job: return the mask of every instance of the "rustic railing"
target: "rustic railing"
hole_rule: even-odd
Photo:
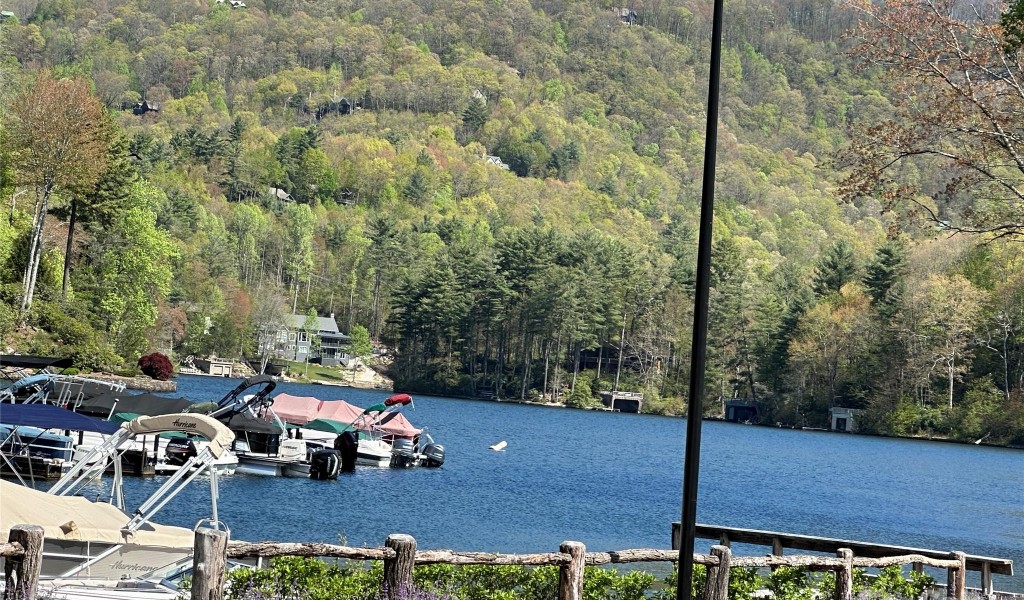
[[[933,550],[896,545],[808,535],[697,523],[695,533],[698,538],[717,540],[723,545],[729,546],[734,542],[771,548],[771,554],[781,556],[786,548],[832,554],[843,548],[851,549],[856,556],[867,558],[883,558],[891,556],[920,555],[935,559],[946,559],[949,553]],[[980,593],[989,598],[994,595],[993,574],[1013,576],[1013,560],[1006,558],[967,554],[966,560],[967,570],[979,572],[981,581]],[[678,521],[672,524],[672,548],[678,549],[681,529]],[[913,563],[914,570],[920,571],[924,563]]]
[[[397,600],[412,584],[413,567],[418,564],[558,566],[560,570],[558,594],[560,600],[582,600],[584,566],[643,562],[676,562],[679,554],[674,550],[638,549],[607,552],[586,552],[584,544],[573,541],[562,542],[558,552],[534,554],[509,554],[439,550],[417,550],[415,539],[409,535],[391,534],[382,548],[357,548],[319,543],[229,542],[227,532],[200,527],[195,536],[191,600],[217,600],[222,598],[227,558],[279,557],[283,556],[332,557],[356,560],[379,560],[384,562],[383,584],[391,600]],[[700,600],[728,600],[729,568],[737,567],[767,568],[785,566],[834,571],[836,575],[835,600],[852,600],[852,568],[873,568],[916,563],[948,570],[947,600],[965,600],[966,554],[953,551],[946,560],[915,554],[882,558],[856,558],[850,549],[839,549],[835,557],[802,555],[745,557],[733,557],[728,546],[712,546],[710,554],[694,554],[694,563],[707,566],[707,578]],[[6,587],[3,600],[35,600],[41,563],[43,530],[39,526],[19,525],[11,528],[9,543],[0,545],[0,556],[6,557],[5,568]]]

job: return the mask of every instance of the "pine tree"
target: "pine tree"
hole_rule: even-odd
[[[844,240],[838,240],[827,248],[816,269],[812,284],[815,293],[820,297],[840,290],[842,286],[851,281],[855,278],[857,269],[850,244]]]
[[[906,248],[902,242],[893,240],[878,248],[875,257],[867,267],[863,280],[864,284],[871,299],[871,303],[883,317],[891,317],[899,303],[905,266]]]
[[[487,121],[489,117],[488,110],[483,99],[479,98],[473,98],[469,103],[463,112],[462,117],[463,125],[469,133],[476,133]]]

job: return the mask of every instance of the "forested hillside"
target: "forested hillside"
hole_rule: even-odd
[[[272,331],[287,313],[334,315],[344,333],[361,326],[394,357],[391,375],[403,390],[523,398],[545,395],[584,405],[599,388],[643,390],[651,410],[680,413],[686,388],[707,83],[711,4],[689,0],[649,0],[620,7],[606,1],[480,0],[246,0],[245,5],[209,0],[4,0],[0,32],[0,199],[0,349],[72,356],[81,368],[132,369],[140,354],[254,356],[260,332]],[[709,344],[708,406],[736,396],[758,404],[763,422],[822,427],[834,406],[866,409],[859,426],[870,431],[1024,444],[1024,278],[1019,205],[991,182],[980,194],[966,185],[965,158],[916,151],[889,119],[917,135],[957,129],[951,103],[927,126],[910,121],[917,97],[871,47],[871,11],[826,0],[728,1],[726,17]],[[1020,140],[1024,98],[1011,96],[1001,107],[1019,119],[1004,126]],[[1004,164],[987,169],[1019,188],[1022,172]],[[1006,50],[1008,72],[1020,81],[1020,48]]]

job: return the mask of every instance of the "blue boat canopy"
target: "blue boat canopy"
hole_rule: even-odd
[[[9,425],[38,427],[44,429],[58,429],[95,432],[108,435],[116,432],[119,428],[118,424],[83,415],[51,404],[26,404],[0,403],[0,422]]]

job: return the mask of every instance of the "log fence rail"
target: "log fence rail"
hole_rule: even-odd
[[[319,543],[229,542],[227,532],[206,528],[196,530],[194,549],[191,600],[221,600],[227,559],[294,556],[307,557],[331,557],[355,560],[379,560],[384,562],[384,585],[391,600],[397,600],[411,584],[413,567],[418,564],[558,566],[560,570],[559,582],[559,600],[582,600],[584,567],[641,562],[678,562],[678,554],[675,550],[636,549],[608,552],[587,552],[581,542],[567,541],[560,544],[559,553],[509,554],[444,550],[417,550],[414,537],[402,534],[391,534],[382,548],[357,548]],[[835,600],[852,600],[852,568],[881,568],[892,565],[919,564],[948,570],[946,600],[965,600],[966,553],[953,552],[943,559],[916,554],[880,558],[856,557],[850,549],[838,549],[835,557],[803,555],[732,557],[729,546],[715,545],[709,554],[694,554],[694,563],[707,567],[706,583],[699,600],[728,600],[729,569],[733,567],[767,568],[785,566],[835,571],[836,575]],[[18,524],[11,529],[9,542],[0,546],[0,556],[5,558],[5,589],[2,600],[35,600],[42,557],[42,527]]]

